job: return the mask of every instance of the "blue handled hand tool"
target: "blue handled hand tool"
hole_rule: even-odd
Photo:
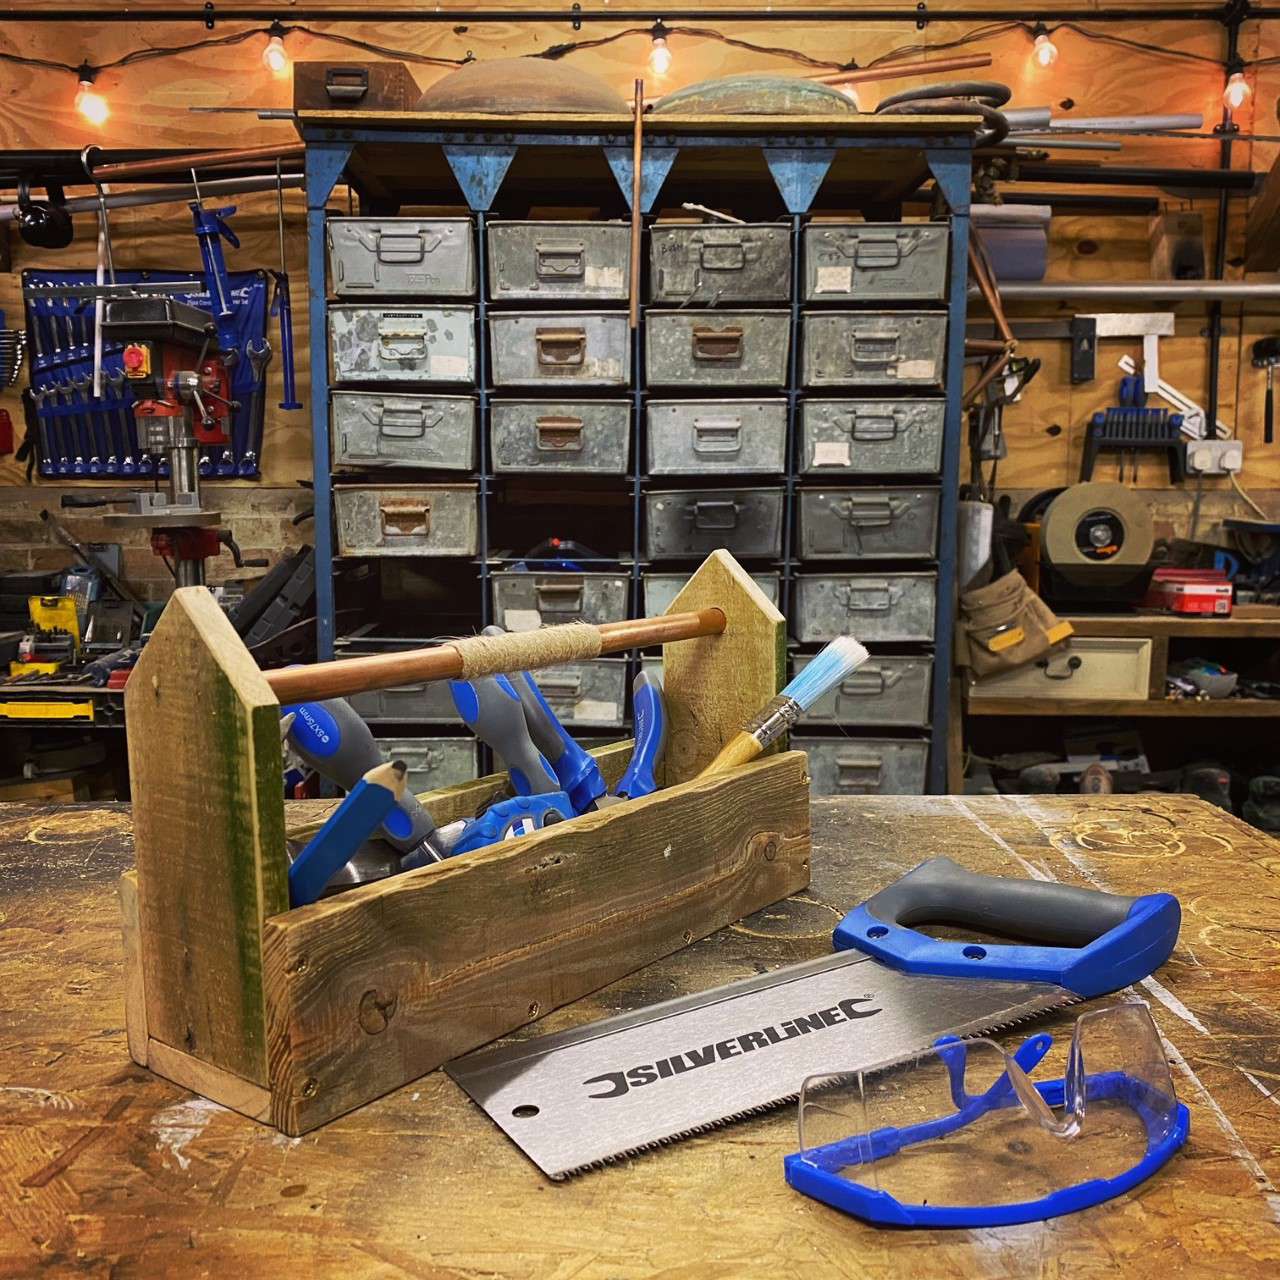
[[[463,720],[477,736],[498,754],[508,769],[513,789],[518,795],[543,794],[562,790],[561,783],[548,761],[539,751],[530,735],[520,697],[506,676],[498,675],[469,680],[450,681],[449,686],[455,707]]]
[[[666,718],[662,687],[658,680],[642,671],[635,677],[632,687],[635,734],[635,747],[629,764],[613,793],[604,799],[611,800],[634,799],[651,793],[657,789],[655,768],[665,746]]]
[[[469,852],[505,840],[513,839],[577,816],[566,792],[558,791],[538,795],[516,796],[494,804],[478,818],[467,821],[449,849],[449,857]],[[447,836],[449,828],[443,830]]]

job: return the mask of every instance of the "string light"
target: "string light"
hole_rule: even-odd
[[[287,74],[291,62],[283,40],[285,29],[278,21],[272,24],[268,31],[269,39],[262,53],[262,63],[267,70],[277,77]]]
[[[1239,110],[1247,101],[1252,94],[1252,90],[1241,71],[1236,70],[1230,74],[1222,95],[1223,104],[1227,109],[1232,111]]]
[[[1050,67],[1058,60],[1058,49],[1051,39],[1046,27],[1041,22],[1033,30],[1033,45],[1032,56],[1040,67],[1046,69]]]
[[[96,127],[101,127],[110,116],[109,103],[105,97],[94,89],[95,71],[85,62],[77,71],[78,87],[74,100],[75,108],[84,119]]]
[[[652,44],[648,59],[649,68],[655,75],[661,77],[667,75],[671,68],[673,57],[666,38],[670,33],[668,28],[659,20],[654,23],[651,34]]]

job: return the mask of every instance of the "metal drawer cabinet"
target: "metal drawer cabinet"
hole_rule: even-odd
[[[487,226],[490,293],[494,301],[525,300],[626,301],[630,295],[630,225],[624,222],[493,221]]]
[[[799,506],[799,539],[801,556],[808,559],[869,559],[873,558],[928,559],[936,554],[940,493],[937,489],[871,488],[801,491]]]
[[[723,547],[741,557],[775,557],[781,554],[783,491],[779,489],[656,491],[646,495],[645,555],[651,558],[701,556]]]
[[[676,311],[651,311],[647,314],[645,359],[647,380],[650,387],[780,387],[786,384],[791,320],[786,312],[762,310],[680,310]]]
[[[834,724],[850,726],[903,727],[924,727],[930,722],[930,689],[933,663],[930,657],[874,656],[816,702],[801,719],[801,724]],[[807,655],[798,655],[794,660],[794,670],[798,674],[812,659]]]
[[[471,397],[437,396],[351,391],[334,391],[331,400],[331,434],[334,465],[376,467],[415,467],[470,471],[475,461],[475,401]]]
[[[794,617],[795,638],[802,643],[826,643],[842,635],[851,634],[863,642],[928,642],[934,638],[937,584],[935,573],[908,573],[883,575],[807,575],[797,578]]]
[[[432,219],[400,218],[332,218],[327,221],[326,238],[331,286],[338,297],[427,296],[445,298],[467,298],[475,296],[476,284],[472,223],[466,218]]]
[[[793,736],[789,742],[792,749],[806,751],[813,795],[825,796],[879,794],[916,795],[924,794],[929,745],[926,741],[904,739],[810,738]]]
[[[807,313],[803,318],[803,377],[806,386],[892,386],[938,388],[944,377],[947,318],[943,312],[850,312]]]
[[[335,382],[475,383],[475,308],[469,307],[406,306],[402,307],[371,307],[333,304],[328,310],[332,376]]]
[[[697,475],[713,473],[780,473],[786,469],[786,401],[781,398],[761,401],[729,400],[650,401],[647,410],[648,442],[648,469],[651,475]]]
[[[656,226],[650,230],[651,300],[663,303],[697,303],[716,307],[724,303],[785,302],[790,299],[792,254],[789,227],[777,224],[700,225]]]
[[[610,658],[561,665],[536,671],[535,677],[546,701],[559,719],[566,725],[612,727],[624,724],[626,676],[627,660]]]
[[[494,610],[497,621],[509,631],[533,630],[541,626],[583,621],[595,624],[625,619],[628,612],[628,579],[624,576],[601,573],[531,572],[502,571],[492,574]]]
[[[803,400],[800,415],[801,469],[804,474],[888,476],[892,475],[937,473],[941,466],[945,419],[945,401],[913,398],[897,400]]]
[[[569,382],[584,386],[626,386],[629,380],[631,335],[626,312],[517,312],[490,314],[489,327],[494,386],[532,386]]]
[[[341,486],[334,489],[337,546],[339,555],[400,556],[471,556],[477,553],[477,488],[471,485],[376,486]]]
[[[408,787],[414,794],[471,781],[479,776],[477,747],[473,738],[381,738],[377,741],[385,759],[403,761],[407,767]]]
[[[500,473],[522,473],[544,471],[621,475],[626,473],[631,431],[631,404],[626,401],[492,401],[490,414],[491,440],[494,471]]]
[[[645,616],[657,616],[665,613],[688,580],[688,576],[681,574],[667,574],[645,573],[643,577],[643,608]],[[752,573],[751,577],[772,604],[778,606],[780,589],[780,576],[776,573]]]
[[[804,229],[805,299],[855,302],[940,301],[947,297],[949,228],[940,223],[814,223]]]
[[[433,681],[426,684],[403,686],[348,695],[349,704],[367,723],[376,724],[413,722],[439,724],[457,724],[459,718],[451,697],[447,681]]]
[[[1101,637],[1074,636],[1061,648],[1035,662],[970,683],[969,699],[999,698],[1144,700],[1150,696],[1152,642],[1149,638]]]

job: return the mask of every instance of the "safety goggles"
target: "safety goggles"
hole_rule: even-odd
[[[1084,1013],[1075,1023],[1061,1078],[1033,1081],[1030,1074],[1045,1061],[1054,1043],[1048,1033],[1032,1036],[1010,1055],[991,1039],[941,1040],[930,1050],[890,1061],[874,1069],[809,1076],[799,1095],[800,1150],[784,1158],[788,1184],[807,1195],[874,1224],[979,1227],[1042,1220],[1101,1203],[1133,1188],[1161,1168],[1187,1139],[1190,1113],[1177,1099],[1158,1032],[1145,1003],[1131,1002]]]

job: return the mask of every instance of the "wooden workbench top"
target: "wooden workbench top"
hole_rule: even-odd
[[[1184,928],[1172,960],[1136,993],[1153,1005],[1180,1095],[1192,1110],[1191,1142],[1164,1172],[1122,1200],[1053,1222],[980,1232],[879,1232],[791,1192],[783,1183],[780,1157],[797,1145],[791,1107],[559,1185],[547,1181],[440,1071],[300,1139],[290,1139],[153,1077],[130,1061],[125,1044],[116,876],[132,863],[127,806],[0,806],[0,927],[4,941],[0,1099],[0,1275],[199,1276],[554,1277],[558,1280],[621,1280],[654,1275],[712,1280],[826,1276],[937,1280],[946,1277],[1259,1277],[1280,1275],[1280,842],[1189,796],[1138,797],[869,798],[815,801],[812,888],[543,1020],[538,1030],[558,1028],[823,953],[841,912],[926,857],[943,852],[977,871],[1043,876],[1132,894],[1169,889],[1182,899]],[[1045,1021],[1053,1030],[1070,1026],[1072,1012]]]

